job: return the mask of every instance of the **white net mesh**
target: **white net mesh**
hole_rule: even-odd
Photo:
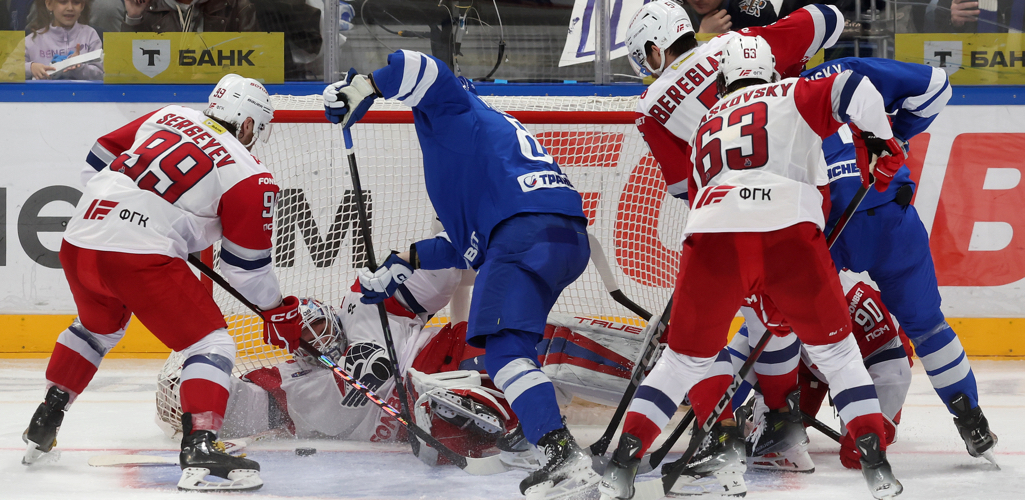
[[[667,195],[661,175],[632,121],[635,97],[530,97],[486,97],[493,106],[517,116],[549,151],[582,194],[590,231],[600,241],[619,285],[627,297],[653,313],[660,312],[671,293],[679,257],[679,244],[686,213],[686,204]],[[268,143],[258,143],[254,151],[280,184],[281,195],[275,218],[274,266],[284,294],[315,297],[328,304],[338,304],[355,279],[355,270],[366,263],[341,128],[324,122],[321,96],[272,96],[278,114]],[[421,154],[412,123],[365,123],[407,113],[408,108],[396,102],[378,100],[365,120],[352,128],[361,183],[370,215],[374,251],[380,262],[390,249],[406,249],[411,243],[428,236],[435,216],[424,187]],[[213,291],[239,347],[235,374],[243,373],[287,359],[288,354],[262,343],[262,323],[235,299],[215,286]],[[578,281],[564,291],[553,312],[601,317],[642,325],[643,321],[611,298],[592,264]],[[449,311],[443,309],[436,320],[445,321]],[[307,113],[280,113],[288,109]]]

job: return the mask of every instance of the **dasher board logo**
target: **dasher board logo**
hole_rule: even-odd
[[[926,41],[923,45],[924,58],[923,62],[927,65],[943,69],[948,78],[961,68],[963,56],[963,43],[960,41]]]
[[[538,189],[549,188],[558,188],[563,187],[576,190],[565,174],[549,171],[543,172],[532,172],[521,175],[517,178],[519,186],[523,192],[530,192]]]
[[[169,68],[171,60],[171,44],[170,40],[137,40],[132,40],[132,59],[134,67],[142,73],[152,79]]]

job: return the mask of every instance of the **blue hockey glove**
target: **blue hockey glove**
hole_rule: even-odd
[[[365,76],[359,75],[354,68],[349,71],[345,79],[330,85],[325,88],[323,95],[326,118],[333,123],[340,124],[347,129],[362,118],[370,107],[377,96],[371,81]]]
[[[350,31],[354,26],[352,21],[355,19],[355,13],[354,8],[344,0],[340,0],[339,5],[339,31]]]
[[[414,271],[412,266],[393,252],[375,272],[365,269],[360,270],[358,274],[362,295],[361,302],[368,304],[375,304],[383,301],[395,293],[399,285],[408,279]]]

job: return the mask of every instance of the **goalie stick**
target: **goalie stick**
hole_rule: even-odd
[[[343,135],[350,175],[355,195],[355,200],[362,238],[366,249],[367,264],[371,271],[375,271],[378,267],[373,247],[368,215],[365,206],[350,128],[346,126],[343,130]],[[411,414],[408,407],[407,393],[400,374],[397,356],[384,302],[379,302],[377,306],[391,368],[396,382],[396,390],[400,400],[400,407],[404,418],[411,421]],[[414,455],[419,456],[419,449],[420,443],[411,435],[408,440]]]
[[[588,233],[588,237],[592,262],[595,266],[605,287],[613,299],[642,318],[651,318],[652,314],[639,305],[630,300],[622,291],[615,278],[602,247],[600,243],[593,234]],[[668,318],[668,312],[662,316]]]
[[[662,470],[663,476],[659,479],[635,483],[635,493],[631,500],[653,500],[667,496],[703,441],[741,384],[754,363],[745,362],[738,373],[734,375],[734,379],[702,426],[696,427],[688,447],[681,458],[664,466]],[[861,203],[874,181],[871,176],[868,185],[860,187],[831,232],[826,237],[827,249],[831,247]],[[749,355],[748,362],[760,355],[773,334],[767,329]]]
[[[505,472],[507,469],[498,455],[482,458],[472,458],[463,456],[451,450],[386,402],[372,390],[346,373],[343,369],[305,340],[300,339],[300,346],[329,368],[344,381],[364,394],[368,399],[387,413],[395,417],[397,421],[409,430],[410,434],[421,439],[460,468],[473,475],[489,475]],[[261,311],[221,276],[203,262],[194,254],[189,254],[187,261],[247,307],[259,315]],[[415,441],[415,437],[410,437],[410,441]]]

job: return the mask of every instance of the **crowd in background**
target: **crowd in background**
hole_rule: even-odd
[[[69,58],[100,50],[105,32],[284,32],[285,81],[318,80],[323,77],[323,27],[335,24],[322,22],[323,0],[0,0],[0,30],[26,31],[26,79],[52,79],[101,80],[103,76],[102,61],[92,61],[55,71],[55,64]],[[881,29],[891,33],[1020,33],[1025,19],[1025,0],[891,0],[890,10],[884,0],[864,0],[860,2],[861,16],[855,15],[856,0],[820,0],[835,5],[844,13],[849,35],[856,37],[870,29]],[[808,0],[675,0],[684,5],[699,33],[715,34],[747,27],[766,25],[812,2]],[[361,0],[340,0],[339,43],[346,41],[344,33],[356,23],[355,9],[363,9]],[[552,14],[553,0],[496,2],[496,6],[506,3],[529,9],[534,2],[539,13]],[[566,8],[568,1],[561,1],[555,8]],[[403,44],[400,38],[393,45],[399,49]],[[562,49],[553,43],[553,52]],[[420,0],[405,0],[412,5]],[[877,12],[871,13],[874,1]]]

